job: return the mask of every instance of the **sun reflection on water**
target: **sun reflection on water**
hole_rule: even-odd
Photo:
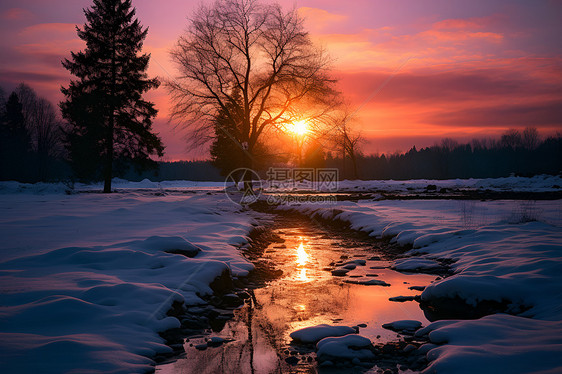
[[[295,306],[295,308],[296,310],[301,311],[301,312],[306,310],[306,305],[302,304],[299,304]]]
[[[297,255],[297,261],[296,261],[299,266],[303,266],[307,263],[308,259],[308,255],[305,250],[302,240],[297,249],[296,257]]]
[[[301,268],[298,276],[297,279],[301,281],[306,282],[310,280],[307,276],[307,269],[305,268]]]
[[[299,238],[300,242],[297,248],[296,253],[296,261],[297,267],[299,271],[298,276],[297,274],[296,279],[302,282],[306,282],[310,281],[307,275],[307,269],[305,266],[309,260],[309,256],[306,251],[302,238]]]

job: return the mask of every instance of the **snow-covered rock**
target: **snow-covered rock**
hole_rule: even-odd
[[[341,337],[332,337],[323,339],[318,342],[316,346],[317,350],[317,356],[320,361],[331,361],[339,359],[344,359],[351,360],[355,359],[362,360],[371,360],[375,358],[373,351],[369,348],[373,346],[369,339],[359,335],[346,335]]]
[[[361,279],[346,279],[345,282],[347,283],[363,285],[372,286],[372,285],[379,286],[388,287],[391,285],[386,282],[381,280],[375,279],[369,279],[365,280]]]
[[[337,337],[349,334],[354,334],[357,332],[354,328],[347,326],[335,326],[324,324],[319,324],[321,325],[312,326],[300,329],[293,332],[290,335],[291,338],[300,342],[305,343],[315,343],[325,338],[330,337]]]

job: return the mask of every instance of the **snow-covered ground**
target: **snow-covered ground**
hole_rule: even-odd
[[[334,183],[298,182],[290,180],[279,182],[264,181],[262,185],[270,192],[299,190],[333,192],[355,192],[359,193],[378,192],[411,193],[420,193],[427,192],[428,185],[432,187],[434,191],[441,191],[441,189],[475,191],[489,191],[500,192],[504,191],[515,192],[556,192],[562,190],[562,176],[538,175],[530,178],[513,176],[507,177],[480,179],[476,178],[466,179],[435,180],[427,179],[405,180],[345,180]]]
[[[77,368],[92,372],[143,372],[151,367],[153,354],[170,350],[156,332],[179,325],[175,318],[166,316],[166,312],[175,300],[197,305],[201,295],[210,293],[209,283],[228,268],[236,276],[245,275],[253,266],[243,258],[236,246],[244,243],[255,221],[222,194],[223,183],[178,181],[157,183],[144,180],[136,183],[116,180],[114,186],[120,193],[109,195],[94,193],[101,185],[23,184],[12,182],[0,182],[0,366],[6,372],[66,372]],[[436,322],[422,329],[436,345],[424,347],[432,363],[427,372],[449,373],[498,372],[561,372],[562,331],[562,201],[385,201],[363,200],[322,206],[318,204],[293,206],[302,212],[350,222],[355,229],[367,231],[376,236],[386,236],[399,243],[412,245],[411,260],[400,260],[395,264],[398,269],[426,268],[439,265],[434,259],[451,259],[456,274],[428,286],[421,296],[426,301],[441,297],[458,297],[473,305],[483,300],[509,301],[512,312],[525,310],[517,316],[498,314],[476,320]],[[561,177],[538,176],[533,178],[503,178],[487,180],[419,181],[343,181],[339,190],[422,190],[432,183],[438,187],[530,191],[557,191],[562,183]],[[197,255],[192,259],[166,250],[180,250]]]
[[[425,179],[411,180],[349,180],[339,181],[336,185],[337,191],[330,190],[330,192],[359,192],[380,191],[417,193],[425,191],[429,185],[435,185],[437,190],[444,188],[453,189],[503,191],[532,192],[554,192],[562,190],[562,176],[539,175],[531,178],[519,177],[511,177],[480,179],[429,180]],[[142,190],[187,192],[192,191],[219,191],[225,187],[225,182],[208,182],[177,180],[171,181],[153,182],[147,179],[139,182],[133,182],[115,178],[112,185],[115,190],[120,191]],[[21,193],[28,193],[43,194],[102,190],[103,184],[88,184],[76,183],[71,185],[62,183],[44,183],[28,184],[16,182],[0,182],[0,194]],[[289,191],[293,190],[326,191],[324,184],[317,185],[309,182],[299,183],[288,180],[283,183],[275,183],[264,180],[255,184],[270,192]]]
[[[409,244],[414,247],[406,255],[411,256],[409,260],[398,259],[395,267],[402,270],[428,268],[439,264],[434,259],[453,259],[451,267],[455,274],[428,286],[422,294],[422,300],[429,302],[441,298],[460,298],[471,306],[485,300],[509,303],[509,311],[519,315],[494,314],[477,320],[441,321],[433,323],[419,333],[429,335],[431,342],[437,344],[426,356],[432,361],[427,373],[499,373],[562,372],[562,225],[562,200],[550,201],[462,201],[444,200],[422,201],[365,201],[322,206],[315,204],[282,207],[329,219],[338,219],[351,223],[352,228],[368,232],[373,236],[384,236],[403,245]]]
[[[255,222],[222,194],[193,193],[172,195],[136,192],[126,192],[109,195],[90,193],[66,195],[61,185],[21,186],[4,182],[3,190],[27,191],[32,193],[0,193],[0,366],[5,373],[59,373],[68,372],[129,373],[150,371],[153,354],[171,350],[157,333],[166,329],[179,326],[179,320],[165,315],[175,300],[194,305],[202,301],[199,296],[212,293],[209,284],[224,271],[229,269],[236,276],[246,275],[253,267],[234,246],[244,243]],[[167,253],[167,250],[179,250],[196,257]]]
[[[462,179],[440,180],[427,180],[423,179],[399,181],[392,180],[342,181],[337,184],[340,191],[371,191],[375,190],[388,191],[420,191],[426,189],[428,185],[435,185],[437,189],[445,188],[454,189],[465,189],[501,191],[536,192],[559,191],[562,187],[562,178],[559,176],[543,175],[538,175],[530,178],[513,176],[509,177],[480,179]]]
[[[139,182],[133,182],[116,178],[112,182],[112,189],[120,192],[124,191],[143,190],[150,190],[154,192],[160,192],[168,190],[180,192],[197,191],[214,191],[223,190],[225,182],[206,182],[179,180],[171,181],[153,182],[147,179]],[[43,183],[41,182],[33,184],[23,183],[11,181],[0,182],[0,194],[24,193],[41,194],[66,193],[83,192],[94,192],[103,190],[103,183],[88,184],[80,183]]]

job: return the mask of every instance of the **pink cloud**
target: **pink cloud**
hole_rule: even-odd
[[[34,14],[25,9],[19,8],[12,8],[6,10],[1,13],[0,14],[0,18],[6,20],[13,20],[11,21],[19,20],[17,21],[31,18]]]
[[[433,23],[431,28],[437,30],[476,30],[493,26],[495,24],[499,21],[500,17],[496,16],[487,16],[489,17],[471,18],[464,18],[446,19],[439,21]]]
[[[424,3],[356,1],[351,2],[307,0],[300,3],[299,13],[307,18],[305,26],[315,40],[322,44],[335,59],[334,70],[343,92],[357,106],[361,105],[382,82],[409,57],[413,57],[398,73],[358,114],[358,122],[365,134],[379,150],[390,151],[409,148],[417,137],[425,145],[431,145],[438,138],[449,136],[465,139],[473,136],[497,134],[510,126],[523,126],[534,121],[540,130],[561,126],[556,102],[562,102],[562,54],[553,37],[547,44],[544,39],[557,33],[543,20],[552,12],[545,4],[533,7],[501,6],[494,2],[487,10],[468,3],[458,7],[453,4],[446,7]],[[56,104],[62,97],[58,87],[68,84],[70,77],[59,61],[84,47],[76,35],[73,24],[85,22],[81,9],[91,5],[91,1],[58,0],[56,8],[38,0],[33,0],[9,9],[9,4],[0,5],[0,26],[3,30],[0,83],[16,84],[23,79]],[[152,54],[148,75],[171,79],[177,73],[169,58],[168,51],[187,24],[185,17],[190,15],[200,1],[168,0],[165,7],[155,2],[139,2],[135,4],[140,22],[150,28],[143,51]],[[160,114],[154,128],[163,136],[168,147],[167,158],[178,159],[187,154],[182,130],[175,130],[167,122],[169,99],[165,87],[148,93],[147,98],[155,102]],[[295,5],[293,1],[281,0],[287,9]]]
[[[36,24],[25,28],[21,30],[20,35],[25,38],[50,37],[54,34],[67,37],[71,35],[76,36],[76,25],[73,23],[42,23],[40,24]]]
[[[334,27],[335,24],[339,24],[343,23],[349,19],[349,17],[341,14],[331,13],[326,10],[318,8],[306,7],[300,7],[298,10],[299,14],[305,19],[309,31],[314,32],[321,32],[324,30]]]

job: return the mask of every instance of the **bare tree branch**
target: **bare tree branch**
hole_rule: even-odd
[[[180,123],[191,131],[191,143],[195,146],[202,145],[213,136],[216,116],[221,112],[237,125],[232,137],[241,144],[247,144],[250,154],[267,128],[281,128],[283,124],[306,115],[315,120],[318,124],[331,121],[330,114],[339,104],[339,94],[334,88],[335,81],[329,77],[329,61],[324,51],[314,46],[305,30],[301,19],[295,9],[286,12],[277,4],[264,4],[254,0],[218,0],[212,5],[202,5],[190,20],[188,29],[178,40],[170,54],[180,73],[177,78],[166,83],[173,99],[172,120]]]

